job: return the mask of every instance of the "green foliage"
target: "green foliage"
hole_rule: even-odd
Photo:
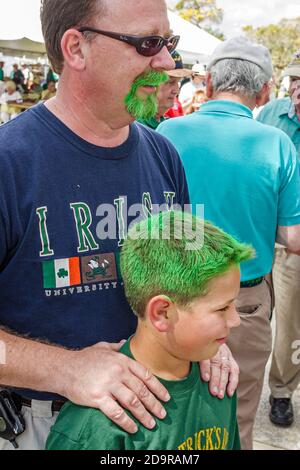
[[[251,39],[266,46],[270,51],[272,56],[276,82],[280,81],[283,71],[291,60],[294,54],[300,47],[300,17],[291,20],[287,19],[283,19],[277,24],[269,24],[271,25],[255,28],[248,26],[244,27],[243,29],[247,36]]]
[[[212,34],[221,39],[225,38],[220,31],[214,29],[212,26],[216,24],[220,24],[223,19],[223,10],[217,7],[216,0],[181,0],[175,5],[176,10],[178,10],[181,17],[195,25],[204,29],[211,34]]]

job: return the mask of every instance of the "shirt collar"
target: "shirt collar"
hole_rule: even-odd
[[[286,98],[288,99],[283,100],[282,104],[281,104],[279,116],[283,116],[284,115],[289,114],[290,111],[293,105],[293,104],[290,98]]]
[[[244,105],[240,103],[232,101],[226,100],[212,100],[201,105],[200,112],[214,112],[237,115],[248,118],[253,119],[253,115],[251,109]]]
[[[294,109],[292,100],[290,98],[286,98],[282,104],[281,105],[281,109],[279,115],[279,117],[284,116],[288,116],[288,118],[296,124],[299,129],[300,127],[300,123]],[[290,111],[294,113],[294,114],[291,118],[290,115]]]

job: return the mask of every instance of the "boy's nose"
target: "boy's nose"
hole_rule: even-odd
[[[234,328],[240,326],[241,322],[241,320],[238,312],[237,311],[236,307],[234,306],[230,311],[228,316],[227,323],[228,328]]]

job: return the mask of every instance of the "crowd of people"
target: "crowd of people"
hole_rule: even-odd
[[[12,70],[9,76],[5,76],[4,71],[5,62],[1,61],[0,64],[0,123],[6,123],[22,112],[22,107],[18,106],[20,104],[24,101],[31,102],[33,105],[41,101],[45,101],[55,96],[58,77],[50,68],[45,78],[42,73],[33,73],[32,68],[23,63],[20,69],[18,64],[13,64]]]
[[[200,63],[186,69],[176,49],[180,38],[170,32],[165,0],[110,1],[103,10],[101,2],[42,0],[41,21],[49,62],[60,78],[57,91],[48,85],[43,101],[0,128],[1,147],[7,149],[0,161],[0,174],[6,182],[0,188],[0,345],[5,345],[5,359],[0,357],[0,403],[10,403],[22,426],[9,436],[0,433],[0,449],[132,450],[249,450],[253,448],[253,426],[261,395],[266,364],[272,351],[271,320],[275,304],[277,325],[270,380],[270,420],[278,426],[290,426],[293,421],[292,395],[300,381],[300,366],[293,356],[300,333],[299,307],[300,249],[300,106],[300,54],[296,55],[284,73],[290,77],[289,97],[271,100],[273,69],[269,49],[240,36],[220,43],[205,68]],[[2,103],[4,113],[18,101],[23,79],[16,67],[3,95],[14,97]],[[39,82],[28,93],[41,93]],[[252,118],[254,109],[261,109],[257,119]]]

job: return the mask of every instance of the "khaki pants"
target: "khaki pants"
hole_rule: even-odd
[[[253,428],[262,390],[266,363],[270,355],[272,347],[272,336],[270,320],[273,298],[271,282],[265,279],[260,285],[249,288],[242,288],[238,297],[236,304],[241,319],[241,323],[240,327],[233,329],[230,334],[228,344],[240,368],[240,377],[238,391],[238,420],[240,431],[242,449],[249,450],[253,449]]]
[[[272,395],[276,398],[290,398],[300,382],[300,374],[299,353],[296,361],[296,346],[299,352],[300,329],[300,257],[292,254],[287,254],[283,248],[277,248],[273,272],[273,280],[275,295],[276,331],[275,342],[269,379],[269,383]]]
[[[41,401],[33,400],[31,408],[23,406],[22,409],[22,413],[25,420],[26,426],[25,432],[15,439],[19,446],[18,450],[42,450],[45,448],[45,444],[51,428],[54,424],[58,415],[58,412],[52,412],[51,407],[51,402],[47,401]],[[0,450],[14,450],[13,445],[8,441],[0,438]]]

